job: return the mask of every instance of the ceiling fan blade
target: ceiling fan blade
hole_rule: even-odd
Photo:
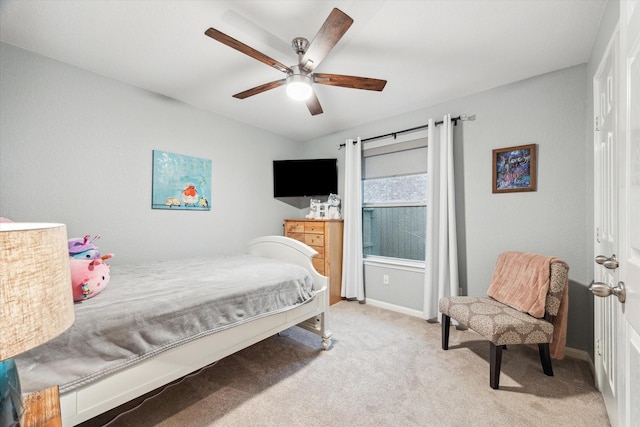
[[[236,94],[232,97],[239,99],[244,99],[254,95],[256,95],[264,92],[281,86],[287,83],[285,78],[280,80],[274,81],[264,84],[258,86]]]
[[[357,89],[377,91],[382,91],[388,81],[378,79],[362,77],[342,75],[321,73],[313,73],[313,79],[314,83],[333,86],[337,86]]]
[[[247,45],[213,28],[210,28],[204,33],[208,36],[255,59],[280,71],[286,73],[292,73],[293,71],[287,66],[254,49]]]
[[[300,67],[309,72],[313,71],[343,36],[352,24],[354,20],[337,8],[334,8],[310,44],[300,61]]]
[[[312,92],[312,94],[305,102],[312,116],[318,115],[323,113],[323,110],[315,93],[316,92]]]

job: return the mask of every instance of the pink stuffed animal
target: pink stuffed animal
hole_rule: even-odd
[[[88,299],[97,295],[106,287],[110,279],[110,266],[103,261],[112,257],[112,254],[108,254],[96,259],[90,260],[71,258],[69,259],[70,265],[72,286],[74,302],[80,301]]]
[[[100,258],[100,254],[97,247],[92,243],[96,240],[100,238],[100,234],[92,238],[94,239],[89,240],[91,236],[87,235],[82,238],[73,238],[68,240],[69,255],[73,258],[80,259],[90,260]]]

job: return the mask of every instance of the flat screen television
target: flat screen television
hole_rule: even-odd
[[[273,160],[274,197],[300,197],[327,196],[332,193],[337,195],[338,191],[338,182],[337,159],[333,158],[327,159],[280,160]]]

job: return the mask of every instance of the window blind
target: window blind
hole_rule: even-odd
[[[362,179],[368,179],[397,176],[423,173],[427,173],[427,138],[421,138],[413,140],[369,148],[363,149],[362,174]]]

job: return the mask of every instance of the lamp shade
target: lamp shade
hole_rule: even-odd
[[[8,359],[40,345],[59,335],[72,325],[74,319],[74,311],[70,272],[66,226],[62,224],[34,223],[0,223],[0,360]]]

